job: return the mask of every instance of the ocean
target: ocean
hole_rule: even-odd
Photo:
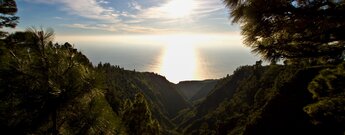
[[[195,80],[216,79],[231,75],[236,68],[243,65],[253,65],[259,58],[250,52],[250,49],[242,44],[240,39],[236,38],[221,37],[209,38],[209,36],[203,37],[177,36],[156,37],[148,36],[142,36],[140,37],[132,36],[130,37],[106,37],[90,39],[86,37],[74,38],[69,39],[75,47],[87,56],[95,66],[96,65],[101,62],[119,66],[129,70],[133,70],[143,72],[154,72],[166,77],[170,81],[174,83],[186,80]]]

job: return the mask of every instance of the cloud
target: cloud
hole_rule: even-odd
[[[181,7],[177,7],[180,5],[185,4],[186,1],[180,0],[171,0],[157,6],[149,7],[142,10],[138,15],[139,18],[150,19],[170,19],[168,20],[174,19],[183,18],[187,16],[187,14],[189,15],[189,13],[186,13],[187,12],[189,12],[193,10],[192,8],[196,8],[195,7],[197,3],[194,2],[194,0],[187,0],[187,8],[191,8],[188,11],[184,12],[180,10],[185,10],[186,8]],[[176,15],[176,11],[178,13],[184,14],[179,16],[174,16]],[[184,7],[186,7],[185,5]]]
[[[132,14],[126,11],[122,11],[124,12],[120,12],[118,13],[122,16],[121,17],[133,18],[135,18],[138,17],[134,14]]]
[[[195,17],[197,18],[201,16],[205,17],[215,12],[225,9],[225,7],[222,3],[222,2],[215,0],[190,0],[189,4],[192,4],[190,5],[192,9],[190,14],[188,15],[190,16],[181,16],[184,17]],[[174,18],[168,15],[172,12],[168,10],[172,10],[176,12],[177,12],[182,9],[177,5],[173,6],[175,7],[171,7],[172,2],[173,0],[172,1],[168,1],[165,3],[163,3],[158,6],[150,7],[142,10],[137,16],[141,18],[152,19],[180,19],[178,18]],[[182,0],[181,1],[181,3],[176,3],[181,5],[185,3],[182,2],[187,2]]]
[[[35,3],[40,3],[51,4],[56,3],[57,0],[25,0],[23,1]]]
[[[207,0],[209,1],[201,0],[196,0],[200,6],[196,9],[196,13],[199,14],[207,14],[212,13],[217,11],[222,10],[226,8],[222,2],[221,1],[213,0],[214,1]]]
[[[99,0],[98,3],[105,4],[109,4],[111,2],[104,0]]]
[[[64,3],[67,7],[66,6],[66,10],[71,12],[71,14],[76,14],[87,18],[101,20],[109,22],[116,22],[118,21],[118,17],[119,15],[111,8],[107,8],[103,7],[95,0],[58,0]]]
[[[168,32],[185,31],[175,24],[181,24],[185,25],[190,24],[195,26],[187,29],[187,31],[195,28],[202,19],[212,19],[211,15],[220,11],[224,12],[225,7],[220,0],[163,0],[158,3],[157,1],[153,4],[147,4],[147,2],[153,2],[152,0],[148,0],[143,3],[138,3],[143,1],[130,0],[121,7],[121,5],[114,4],[114,1],[104,0],[23,0],[27,2],[50,4],[61,4],[61,10],[67,12],[65,13],[79,16],[93,20],[87,23],[81,22],[73,22],[73,24],[65,25],[65,26],[73,28],[97,30],[116,32],[135,33],[151,33]],[[181,7],[186,1],[192,9],[187,11],[191,13],[184,14],[181,10]],[[55,19],[63,19],[59,17],[55,17]],[[177,16],[174,12],[178,12]]]
[[[165,28],[158,28],[152,27],[142,26],[130,25],[126,25],[126,27],[124,27],[123,31],[127,32],[128,33],[144,33],[157,34],[170,33],[175,31],[177,30]]]
[[[114,24],[81,24],[78,23],[74,24],[70,24],[64,25],[71,28],[87,29],[92,30],[99,30],[116,32],[121,33],[142,33],[159,34],[172,32],[176,31],[175,29],[159,28],[151,27],[147,26],[133,25],[129,25],[120,23]]]
[[[63,4],[63,5],[62,9],[67,12],[67,13],[76,15],[91,19],[94,19],[109,22],[118,22],[119,20],[119,14],[116,13],[112,8],[108,7],[104,7],[100,4],[106,4],[110,2],[103,0],[26,0],[24,1],[37,3],[54,4],[58,3]]]
[[[52,17],[55,19],[59,20],[63,20],[64,18],[56,16],[57,17]]]
[[[202,19],[211,19],[213,14],[221,12],[225,12],[225,7],[221,1],[213,0],[167,0],[169,1],[164,1],[154,6],[146,7],[141,5],[137,2],[130,2],[130,7],[139,11],[136,12],[129,12],[123,15],[130,19],[123,22],[128,24],[133,23],[137,24],[140,23],[145,24],[149,23],[153,25],[151,26],[158,25],[165,25],[168,27],[175,27],[172,25],[181,24],[193,24],[193,23],[197,25],[198,22],[202,22]],[[190,10],[183,9],[183,5],[187,2],[192,9]],[[182,10],[186,10],[185,12]],[[141,8],[134,8],[139,7]],[[184,13],[189,12],[191,13]]]
[[[110,25],[104,24],[83,24],[78,23],[74,24],[70,24],[64,25],[71,28],[87,29],[94,30],[98,30],[109,31],[116,32],[119,30],[115,27]]]
[[[133,2],[129,2],[128,4],[130,8],[137,10],[142,10],[142,6],[137,2],[135,1],[131,1]]]

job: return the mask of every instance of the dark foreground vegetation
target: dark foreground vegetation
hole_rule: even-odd
[[[118,66],[113,66],[108,63],[92,65],[88,58],[68,43],[60,44],[53,42],[54,33],[51,29],[30,28],[25,31],[9,34],[1,31],[0,50],[0,126],[2,133],[17,134],[113,134],[148,135],[186,134],[205,135],[276,135],[305,134],[328,135],[343,135],[345,131],[345,68],[344,56],[345,6],[344,1],[330,1],[326,0],[314,1],[297,0],[299,1],[225,0],[230,9],[235,22],[241,23],[246,44],[271,64],[263,66],[261,61],[249,66],[241,66],[231,75],[218,80],[195,81],[183,82],[177,85],[169,82],[162,76],[152,73],[144,73],[125,70]],[[7,27],[15,27],[19,19],[14,15],[17,11],[15,1],[11,0],[0,1],[0,28]],[[279,61],[284,61],[284,65],[275,64]]]

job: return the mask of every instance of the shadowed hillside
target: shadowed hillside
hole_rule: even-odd
[[[180,123],[179,129],[186,134],[231,134],[235,135],[242,134],[292,134],[296,133],[309,134],[317,134],[324,135],[329,133],[334,134],[340,134],[345,130],[336,125],[337,122],[327,123],[334,126],[318,124],[313,122],[305,109],[314,102],[312,93],[309,92],[308,87],[309,83],[317,76],[322,69],[329,68],[326,66],[322,66],[305,68],[301,68],[297,66],[286,66],[273,65],[264,67],[258,66],[244,66],[235,71],[233,75],[220,81],[216,87],[207,97],[204,101],[197,105],[192,109],[185,112],[175,119],[175,122]],[[341,109],[337,111],[343,111]]]
[[[212,90],[217,82],[217,80],[206,80],[202,81],[184,81],[180,82],[177,84],[176,85],[178,89],[188,101],[193,102],[203,98]]]
[[[168,118],[175,117],[180,110],[185,109],[190,106],[178,92],[173,83],[169,82],[163,77],[159,75],[152,73],[143,73],[132,71],[125,70],[117,66],[113,66],[109,64],[99,64],[97,68],[99,71],[103,73],[105,81],[105,86],[107,86],[107,95],[110,101],[122,102],[127,98],[134,98],[135,93],[143,93],[149,104],[154,117],[158,120],[163,127],[171,130],[174,126]]]

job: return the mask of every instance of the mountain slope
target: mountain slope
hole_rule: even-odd
[[[245,79],[251,76],[252,75],[253,67],[249,66],[244,66],[238,69],[239,70],[234,71],[234,74],[227,78],[226,78],[219,83],[217,85],[206,98],[203,102],[198,105],[197,106],[198,114],[196,115],[201,116],[202,116],[206,114],[208,112],[213,110],[225,99],[231,98],[236,90],[242,82]]]
[[[191,102],[195,102],[203,99],[206,98],[206,97],[209,93],[216,85],[218,81],[214,80],[212,81],[210,81],[201,88],[200,89],[195,95],[194,93],[194,97],[193,95],[190,100]]]
[[[189,105],[184,99],[178,92],[175,86],[163,77],[159,75],[152,73],[143,73],[132,71],[125,70],[117,66],[113,66],[107,63],[105,64],[99,64],[97,68],[100,72],[103,72],[104,77],[108,92],[107,95],[114,95],[109,97],[109,101],[119,102],[120,106],[124,100],[129,99],[133,99],[136,93],[143,93],[148,101],[149,105],[154,116],[159,122],[164,129],[168,129],[170,130],[174,128],[174,125],[170,122],[170,118],[174,117],[181,110],[189,107]],[[117,105],[112,108],[119,108]]]
[[[250,77],[252,74],[253,67],[249,66],[244,66],[240,68],[239,67],[236,71],[235,70],[233,75],[229,76],[218,81],[218,82],[214,88],[202,102],[197,104],[191,109],[176,117],[174,120],[175,123],[180,123],[179,128],[181,130],[182,130],[189,125],[199,119],[203,117],[209,112],[211,112],[215,110],[221,102],[232,97],[234,93],[242,81],[246,78]]]
[[[203,81],[184,81],[180,82],[177,84],[176,85],[181,94],[188,100],[192,102],[204,97],[208,94],[208,92],[212,90],[215,85],[217,81],[218,80],[205,80]]]
[[[319,67],[301,68],[293,66],[283,66],[274,65],[265,67],[251,66],[241,67],[231,76],[221,81],[207,98],[194,109],[185,112],[185,115],[190,115],[190,118],[183,118],[184,122],[178,128],[186,134],[222,134],[239,135],[243,134],[250,135],[263,134],[268,135],[281,134],[285,135],[297,133],[306,134],[325,134],[335,132],[327,130],[327,127],[319,127],[313,124],[310,120],[308,116],[303,110],[305,106],[313,102],[312,96],[307,88],[309,83],[324,67]]]
[[[166,78],[156,74],[150,73],[143,73],[144,76],[147,81],[148,85],[151,86],[152,89],[155,90],[156,94],[155,95],[158,99],[163,105],[167,113],[167,116],[171,117],[169,118],[175,117],[180,110],[188,108],[189,106],[188,102],[182,97],[173,83],[169,82]]]

